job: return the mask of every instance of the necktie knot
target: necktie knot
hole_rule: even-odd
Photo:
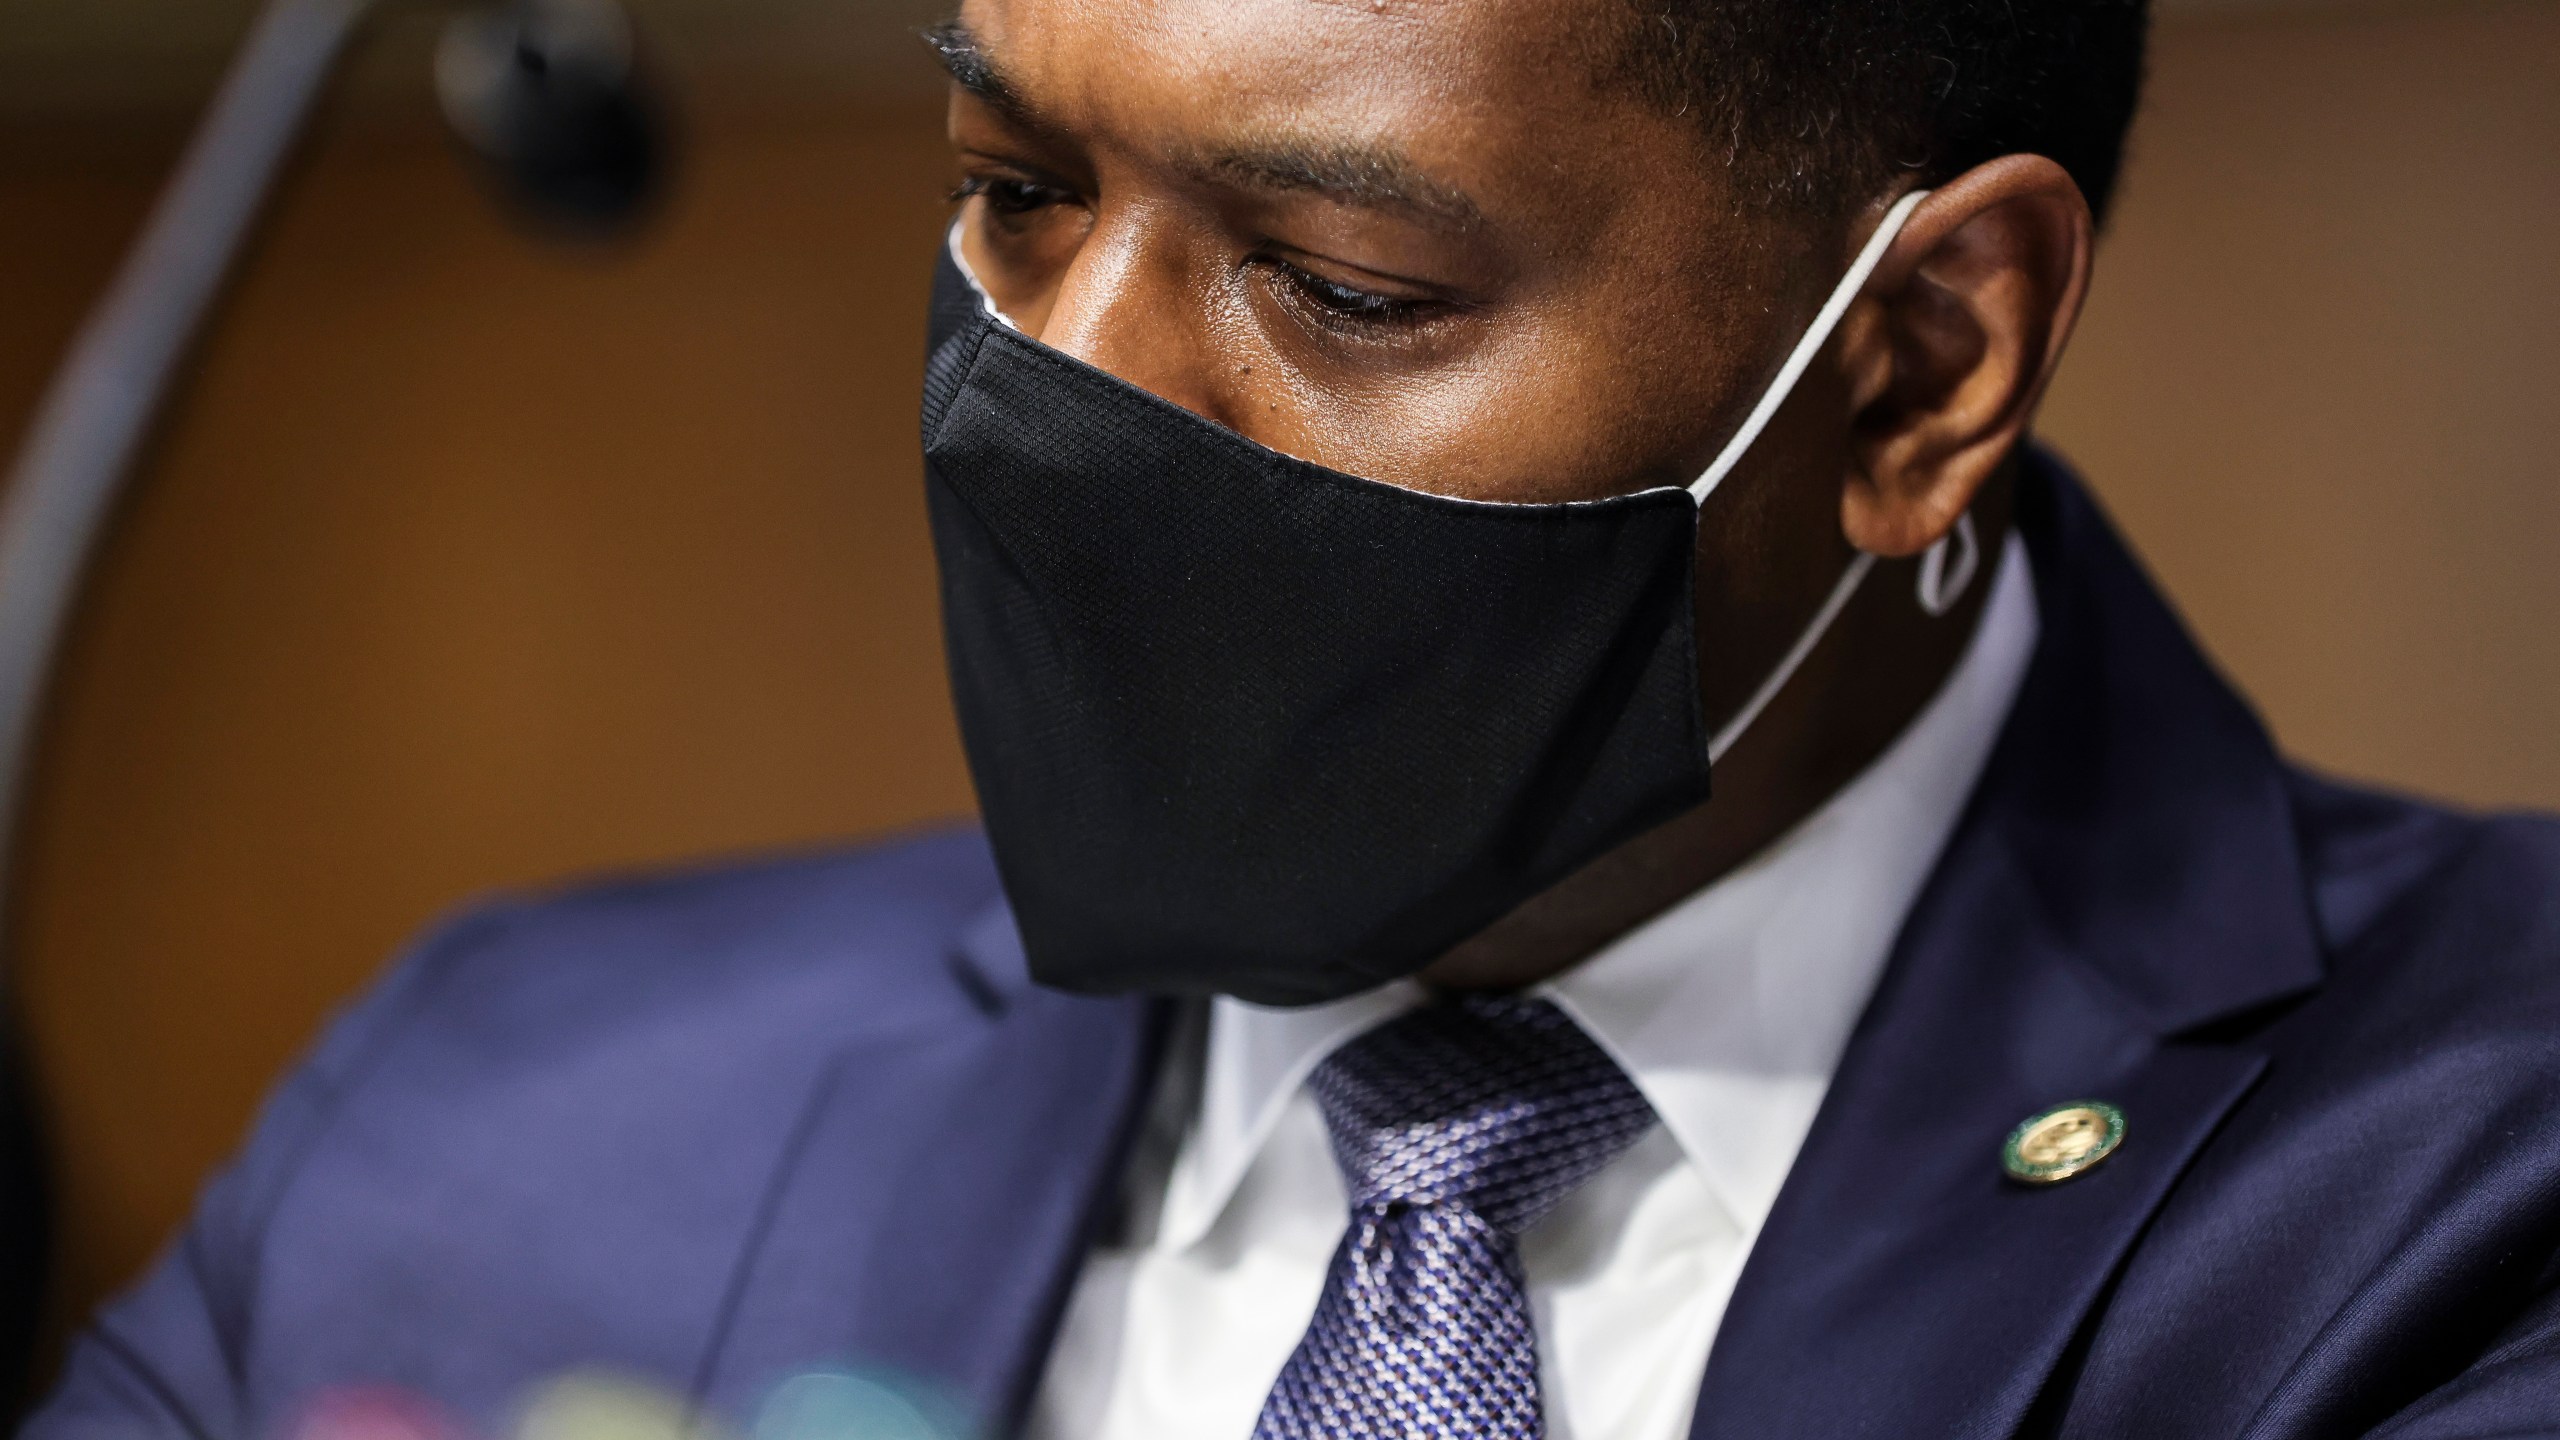
[[[1310,1326],[1267,1398],[1254,1440],[1537,1440],[1543,1433],[1543,1397],[1532,1316],[1515,1237],[1649,1129],[1655,1115],[1631,1080],[1581,1028],[1549,1001],[1470,995],[1413,1011],[1345,1044],[1317,1068],[1309,1083],[1326,1116],[1353,1210]]]
[[[1656,1119],[1646,1099],[1616,1062],[1552,1002],[1514,996],[1470,995],[1416,1010],[1352,1040],[1319,1065],[1309,1083],[1324,1113],[1355,1210],[1453,1206],[1468,1210],[1508,1235],[1522,1232],[1641,1136]]]

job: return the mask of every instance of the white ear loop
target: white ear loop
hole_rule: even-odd
[[[1720,761],[1782,690],[1822,638],[1873,567],[1876,556],[1861,551],[1852,560],[1819,611],[1789,651],[1740,710],[1710,738],[1708,749],[1710,764]]]
[[[1802,377],[1928,191],[1918,190],[1905,195],[1889,210],[1753,411],[1706,472],[1688,489],[1700,506],[1733,470]],[[1711,765],[1724,757],[1781,691],[1819,643],[1875,565],[1875,555],[1860,551],[1850,562],[1817,613],[1788,652],[1738,712],[1709,739],[1708,752]],[[1960,576],[1959,586],[1972,578],[1969,567]]]
[[[1917,601],[1931,617],[1943,617],[1960,600],[1977,574],[1982,552],[1970,510],[1961,513],[1949,534],[1940,538],[1924,553],[1917,580]],[[1947,562],[1951,540],[1956,551],[1954,574],[1947,574]]]
[[[1701,505],[1737,465],[1793,389],[1858,295],[1928,190],[1916,190],[1903,196],[1887,213],[1757,405],[1714,462],[1688,489]]]

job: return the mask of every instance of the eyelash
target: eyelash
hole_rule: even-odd
[[[1276,256],[1259,254],[1247,257],[1247,263],[1265,266],[1287,290],[1289,302],[1299,307],[1313,322],[1334,330],[1379,331],[1413,327],[1434,318],[1443,306],[1437,302],[1388,296],[1331,281]],[[1052,206],[1072,202],[1073,197],[1058,187],[1007,176],[972,176],[963,180],[947,197],[954,204],[981,197],[998,217],[1014,220]]]
[[[1387,296],[1330,281],[1277,257],[1261,255],[1247,261],[1267,267],[1292,294],[1293,301],[1308,308],[1315,322],[1336,329],[1384,329],[1409,327],[1429,319],[1439,308],[1434,302]]]
[[[949,201],[956,204],[977,197],[985,197],[990,209],[1007,218],[1020,217],[1050,206],[1067,202],[1072,197],[1056,187],[1011,177],[973,176],[963,180],[948,196]]]

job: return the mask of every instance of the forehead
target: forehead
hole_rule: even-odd
[[[1046,55],[1088,62],[1107,54],[1127,64],[1160,64],[1175,73],[1218,82],[1226,92],[1306,92],[1304,86],[1365,88],[1394,79],[1399,89],[1462,100],[1486,82],[1529,77],[1540,64],[1573,58],[1589,61],[1605,28],[1598,17],[1617,8],[1616,0],[964,0],[962,15],[979,35],[1002,42],[1018,63],[1033,64]]]
[[[1499,191],[1505,179],[1553,187],[1560,164],[1582,171],[1602,152],[1667,137],[1674,128],[1642,110],[1631,93],[1601,81],[1624,14],[1620,0],[967,0],[960,18],[1040,118],[1084,141],[1161,155],[1218,146],[1241,135],[1380,145],[1465,185]]]

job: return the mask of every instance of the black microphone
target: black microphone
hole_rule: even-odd
[[[467,148],[482,161],[499,194],[536,227],[581,238],[612,238],[647,218],[664,192],[670,151],[666,107],[639,63],[632,21],[616,0],[506,0],[466,12],[448,22],[435,55],[435,82],[444,115]]]

